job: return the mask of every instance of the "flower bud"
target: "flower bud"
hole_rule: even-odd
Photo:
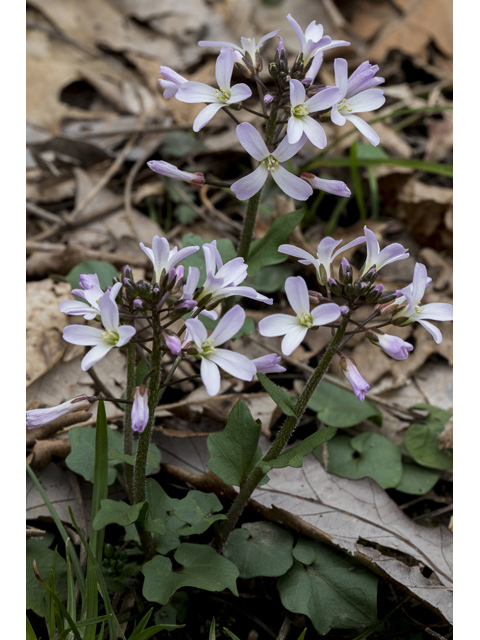
[[[272,103],[274,98],[273,97],[272,95],[267,93],[264,97],[264,102],[267,106],[268,105]]]
[[[75,412],[89,409],[91,405],[88,398],[84,393],[74,398],[54,407],[30,410],[26,412],[26,423],[29,429],[35,428],[43,426],[64,415]]]
[[[343,292],[343,288],[341,284],[336,280],[333,278],[329,278],[328,283],[330,290],[333,294],[338,296],[339,295]]]
[[[256,368],[258,373],[278,373],[286,371],[286,368],[280,365],[281,358],[282,357],[274,353],[273,353],[260,357],[252,360],[252,361]]]
[[[355,395],[359,400],[364,401],[366,392],[370,389],[370,385],[363,378],[357,369],[355,361],[351,358],[342,357],[340,359],[340,364],[344,376],[350,384]]]
[[[341,283],[345,285],[351,285],[353,278],[353,271],[351,266],[347,259],[343,256],[339,269],[339,276],[338,278]]]
[[[165,342],[168,348],[172,354],[177,355],[181,353],[182,348],[182,344],[180,339],[176,335],[170,334],[165,334],[164,336]]]
[[[148,400],[150,395],[150,389],[147,389],[145,385],[141,384],[140,386],[134,388],[134,398],[131,415],[132,429],[137,432],[142,433],[144,430],[147,424],[149,416]]]

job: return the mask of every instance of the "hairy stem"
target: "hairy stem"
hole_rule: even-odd
[[[135,344],[129,343],[127,353],[127,379],[126,398],[129,402],[126,406],[125,412],[124,433],[124,453],[131,456],[133,449],[133,435],[131,423],[132,404],[135,379],[136,351]],[[132,504],[133,498],[133,468],[130,464],[125,464],[124,469],[127,492],[129,500]]]
[[[288,416],[272,445],[263,458],[265,462],[272,460],[279,456],[289,441],[295,429],[298,425],[307,407],[309,401],[319,382],[327,371],[336,352],[345,335],[349,316],[345,316],[320,361],[297,400],[295,407],[295,416]],[[213,546],[217,551],[221,551],[246,506],[253,492],[266,474],[257,466],[251,472],[242,486],[230,509],[227,519],[221,525]]]

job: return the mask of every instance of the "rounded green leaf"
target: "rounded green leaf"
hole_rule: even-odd
[[[211,546],[181,543],[174,554],[175,561],[183,566],[181,570],[173,570],[171,561],[163,556],[156,556],[144,565],[142,570],[145,577],[143,592],[144,597],[150,601],[165,605],[178,589],[190,586],[209,591],[222,591],[228,587],[237,597],[238,595],[236,580],[239,574],[237,567],[231,562],[219,554]]]
[[[381,426],[382,420],[382,414],[374,403],[367,399],[363,401],[358,400],[352,392],[341,388],[326,381],[321,381],[312,396],[308,404],[309,408],[317,412],[318,419],[328,426],[339,428],[344,428],[356,425],[364,420],[369,419],[379,426]]]
[[[272,523],[266,522],[244,523],[241,528],[233,530],[223,551],[223,555],[230,560],[238,567],[240,578],[250,578],[260,576],[277,577],[286,573],[293,563],[292,549],[294,540],[291,533]]]
[[[372,477],[383,489],[396,487],[402,478],[402,467],[401,454],[397,446],[386,438],[375,433],[364,433],[350,439],[348,436],[338,435],[327,444],[328,450],[328,471],[346,478],[357,479],[365,477]]]
[[[451,451],[439,448],[438,435],[442,432],[444,425],[440,422],[436,420],[425,424],[413,424],[406,430],[404,441],[405,446],[410,454],[417,463],[426,467],[443,470],[451,469],[453,465],[453,457]]]
[[[122,501],[118,501],[107,499],[102,499],[100,508],[95,517],[93,523],[93,529],[97,531],[109,524],[117,524],[125,527],[136,521],[139,517],[141,512],[147,508],[148,503],[146,501],[132,505],[130,505]]]
[[[296,560],[290,570],[276,582],[282,603],[289,611],[306,615],[309,617],[318,633],[325,634],[332,628],[359,628],[372,623],[376,617],[376,605],[378,578],[345,555],[338,552],[317,541],[300,539],[294,550],[295,558],[307,558],[308,564]]]
[[[399,483],[395,488],[397,490],[408,494],[417,495],[424,495],[434,487],[440,476],[438,472],[426,468],[410,462],[403,462],[402,468],[403,470],[401,479]]]

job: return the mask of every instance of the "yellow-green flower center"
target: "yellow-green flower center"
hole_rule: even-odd
[[[346,102],[348,101],[344,98],[338,103],[337,108],[340,113],[346,110],[349,114],[350,113],[354,110],[353,109],[351,102]]]
[[[297,315],[300,324],[305,327],[310,328],[313,324],[313,319],[312,315],[307,312],[303,312]]]
[[[104,342],[111,346],[115,346],[117,343],[119,339],[119,335],[117,331],[113,329],[107,329],[106,331],[102,332],[101,336]]]
[[[212,355],[217,351],[213,344],[215,340],[209,339],[202,343],[201,348],[198,355],[202,357],[206,357],[207,358]]]
[[[262,161],[262,164],[266,167],[269,172],[274,172],[279,163],[278,162],[272,155],[270,155]]]
[[[309,111],[307,105],[303,104],[299,104],[292,108],[291,112],[294,117],[302,117],[308,115]]]
[[[216,91],[216,98],[220,101],[226,104],[230,99],[231,97],[231,91],[227,89],[219,89],[217,90]]]

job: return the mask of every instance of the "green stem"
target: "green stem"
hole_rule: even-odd
[[[288,443],[295,429],[298,425],[307,407],[308,403],[318,384],[327,371],[334,356],[345,335],[349,317],[345,316],[320,361],[297,400],[295,407],[295,416],[288,416],[272,445],[263,458],[265,462],[272,460],[279,456]],[[229,511],[227,520],[222,523],[213,545],[217,551],[221,551],[246,506],[253,492],[266,474],[257,466],[251,472],[242,486]]]
[[[135,344],[129,343],[127,353],[127,377],[126,400],[133,401],[133,392],[135,381],[136,349]],[[124,453],[131,456],[133,449],[133,433],[131,423],[132,404],[127,404],[125,411],[124,436]],[[124,469],[127,492],[130,503],[133,503],[133,468],[130,464],[125,464]]]
[[[251,243],[255,226],[256,218],[261,195],[262,189],[260,189],[257,193],[252,196],[249,200],[246,213],[243,224],[240,241],[237,253],[237,257],[243,257],[247,263]]]

